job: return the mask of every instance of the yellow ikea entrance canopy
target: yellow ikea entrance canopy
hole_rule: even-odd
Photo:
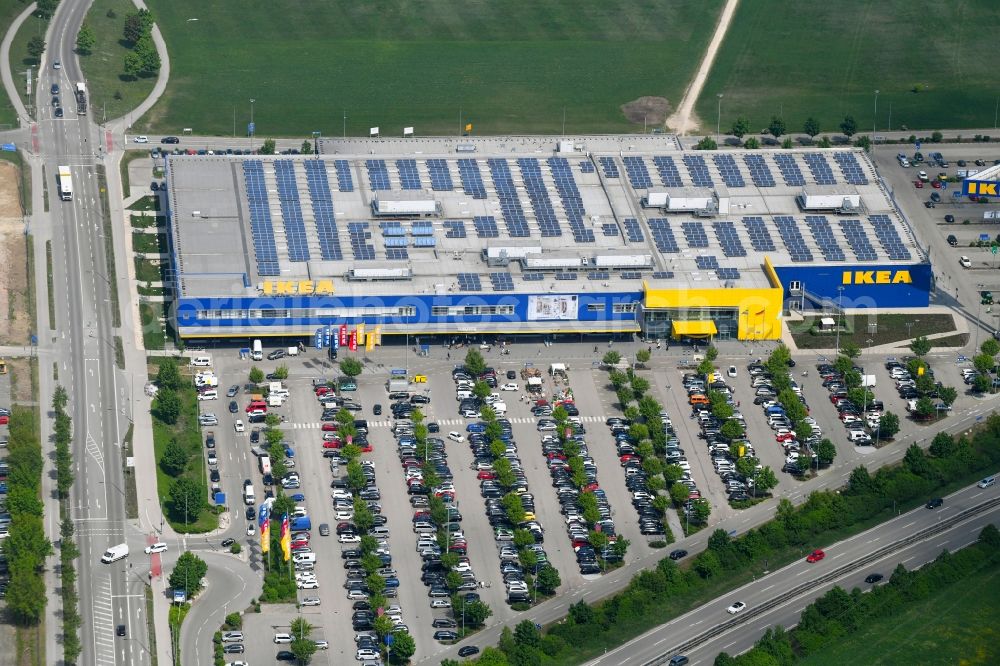
[[[714,322],[710,320],[705,320],[683,321],[674,320],[672,323],[672,334],[675,336],[705,336],[714,335],[718,332]]]

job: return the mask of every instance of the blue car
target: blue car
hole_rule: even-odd
[[[295,453],[293,449],[289,446],[287,444],[285,447],[285,453],[288,458],[293,458],[295,457]]]
[[[398,588],[400,584],[399,578],[394,577],[389,577],[385,579],[385,588]]]
[[[290,497],[293,501],[300,502],[305,501],[306,497],[303,493],[295,493],[290,496]]]
[[[485,423],[471,423],[467,425],[467,432],[472,433],[484,433],[486,428]]]

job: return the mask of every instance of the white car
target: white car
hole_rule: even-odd
[[[449,599],[432,599],[430,603],[430,608],[451,608],[452,605]]]
[[[737,377],[737,367],[732,365],[728,367],[727,374],[730,377]]]
[[[747,607],[746,603],[742,602],[736,602],[730,606],[726,610],[728,614],[734,615],[739,613]]]
[[[309,581],[301,581],[297,582],[297,589],[318,589],[319,585],[317,581],[313,580]]]
[[[318,650],[324,650],[329,649],[329,642],[325,640],[314,640],[315,645]]]
[[[349,543],[361,543],[361,536],[354,534],[343,534],[338,537],[338,542],[344,544]]]
[[[276,644],[289,644],[293,642],[293,635],[286,633],[277,633],[274,635],[273,642]]]
[[[248,522],[246,532],[247,536],[251,536],[255,535],[255,523],[253,522]]]
[[[335,520],[342,521],[349,521],[353,519],[354,515],[354,511],[337,511],[335,514]]]
[[[240,433],[245,432],[245,426],[241,419],[237,419],[234,424],[235,432]]]
[[[460,433],[456,431],[450,431],[447,436],[449,440],[456,442],[461,443],[465,441],[465,437]]]
[[[148,143],[148,137],[143,135],[139,135],[134,137],[133,142],[139,144],[144,144]]]
[[[167,544],[162,542],[157,542],[146,547],[144,551],[147,554],[159,553],[166,552],[168,548]]]
[[[967,268],[971,268],[971,261],[969,257],[964,255],[960,257],[959,263],[962,267]]]
[[[504,383],[500,388],[501,391],[517,391],[520,389],[516,383]]]
[[[367,600],[369,596],[362,591],[354,589],[356,590],[350,590],[347,594],[347,599],[356,601],[357,600]]]
[[[380,658],[379,653],[371,649],[364,648],[362,649],[358,649],[356,653],[356,661],[375,660]]]
[[[304,607],[313,606],[321,606],[321,599],[318,597],[306,597],[301,600],[300,605]]]

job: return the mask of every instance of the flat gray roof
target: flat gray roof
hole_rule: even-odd
[[[924,259],[909,229],[886,195],[867,156],[857,149],[685,152],[671,135],[618,136],[373,139],[322,140],[320,156],[170,156],[167,161],[168,192],[182,296],[253,296],[264,281],[335,279],[337,295],[454,293],[475,290],[467,275],[478,276],[483,293],[496,288],[515,292],[640,290],[643,278],[660,288],[720,286],[763,287],[769,284],[762,269],[764,255],[776,265],[803,263],[912,263]],[[862,208],[849,214],[808,215],[798,209],[796,196],[820,188],[860,194]],[[642,206],[648,192],[713,193],[712,211],[673,213]],[[372,215],[374,198],[436,201],[440,211],[425,217],[394,220]],[[405,270],[406,279],[395,282],[346,280],[353,269]],[[483,254],[489,247],[497,257],[488,263]]]

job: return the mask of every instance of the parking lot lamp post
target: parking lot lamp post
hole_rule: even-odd
[[[866,368],[862,367],[862,387],[864,391],[863,396],[863,406],[862,415],[864,418],[865,412],[866,414],[868,388],[865,381],[865,369]],[[870,350],[874,340],[870,338],[866,340],[868,347],[868,354],[870,357]]]
[[[980,329],[980,320],[983,297],[981,293],[979,293],[979,299],[977,307],[977,312],[976,321],[974,322],[975,332],[975,342],[973,350],[975,352],[978,348],[978,341]],[[977,287],[977,291],[981,292],[984,286],[982,283],[976,285]]]
[[[838,317],[837,324],[836,347],[837,353],[839,353],[840,347],[839,342],[840,334],[840,330],[842,326],[842,300],[843,286],[837,286],[838,296]]]
[[[717,137],[716,135],[717,144],[721,142],[721,101],[723,97],[722,93],[717,94],[718,101],[717,124]]]
[[[878,96],[880,91],[877,88],[874,92],[874,104],[873,125],[873,129],[872,144],[871,151],[874,157],[876,140],[877,122],[877,104]]]
[[[250,119],[250,124],[253,129],[251,130],[250,135],[250,147],[252,153],[254,140],[255,135],[254,114],[254,107],[255,99],[250,97],[251,112]]]

